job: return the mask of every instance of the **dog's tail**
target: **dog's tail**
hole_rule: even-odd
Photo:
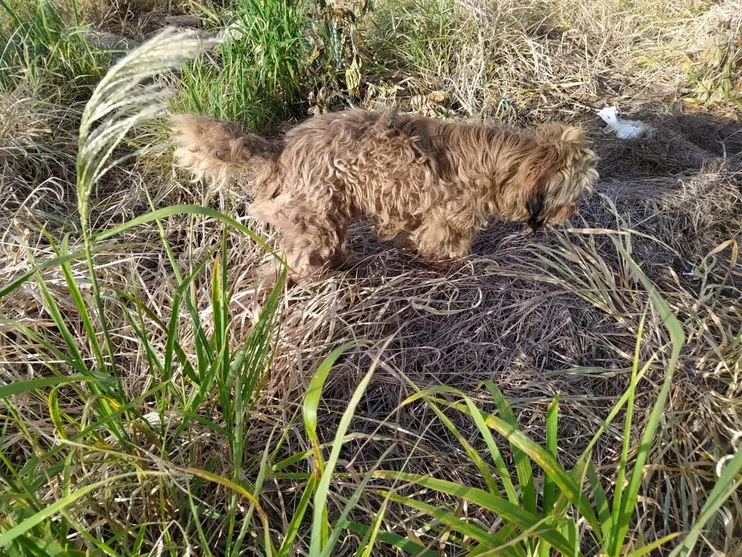
[[[196,180],[205,179],[214,188],[224,187],[233,176],[244,174],[256,179],[257,185],[264,181],[259,178],[269,175],[275,167],[283,146],[253,134],[243,132],[235,124],[192,114],[178,114],[172,116],[173,138],[177,146],[174,155],[177,166],[190,170]]]

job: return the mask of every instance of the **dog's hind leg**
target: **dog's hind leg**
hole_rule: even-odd
[[[273,199],[254,203],[248,211],[251,215],[275,227],[281,236],[282,252],[290,269],[289,276],[295,283],[320,277],[326,269],[344,260],[344,245],[347,220],[338,217],[337,213],[327,209],[320,211],[306,200],[284,193]]]

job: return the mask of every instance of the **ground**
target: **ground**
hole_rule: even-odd
[[[116,555],[391,554],[582,554],[737,555],[740,547],[741,328],[739,247],[742,156],[740,2],[619,0],[306,2],[235,0],[219,2],[79,0],[50,3],[0,2],[0,35],[8,46],[0,55],[0,541],[11,555]],[[416,113],[521,126],[559,120],[584,127],[599,157],[600,181],[565,228],[531,235],[522,225],[495,223],[477,239],[472,256],[447,270],[432,268],[374,239],[367,222],[354,223],[350,244],[360,261],[322,281],[264,294],[256,290],[256,272],[271,256],[261,242],[273,233],[244,216],[250,190],[242,185],[216,191],[172,170],[164,111],[194,111],[231,119],[256,132],[275,135],[312,114],[353,105],[371,108],[393,104]],[[110,172],[86,182],[85,165],[106,155],[91,138],[110,121],[103,118],[78,142],[92,91],[114,62],[169,25],[176,24],[180,33],[233,39],[170,73],[142,74],[145,86],[168,86],[175,94],[151,119],[143,119],[114,147]],[[651,127],[640,139],[618,140],[595,114],[609,104]]]

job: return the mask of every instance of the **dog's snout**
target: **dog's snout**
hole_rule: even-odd
[[[540,218],[537,218],[532,216],[528,221],[527,223],[528,225],[534,233],[538,231],[543,228],[544,224],[544,220]]]

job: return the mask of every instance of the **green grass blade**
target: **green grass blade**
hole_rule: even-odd
[[[97,383],[104,383],[106,379],[84,375],[71,375],[73,376],[47,377],[29,380],[15,381],[9,384],[0,386],[0,400],[11,396],[21,394],[46,387],[78,382]]]
[[[219,484],[231,490],[247,499],[256,510],[264,528],[266,545],[265,549],[272,555],[275,551],[268,536],[270,525],[266,514],[256,497],[244,488],[245,487],[225,477],[207,470],[189,467],[183,468],[176,468],[182,471],[211,482]]]
[[[316,490],[314,498],[312,530],[310,546],[310,555],[327,555],[332,548],[332,535],[325,532],[327,521],[327,502],[332,478],[343,444],[342,440],[354,416],[355,411],[363,396],[379,363],[377,358],[354,391],[352,396],[340,420],[329,457],[326,463]],[[383,347],[379,352],[383,352]]]
[[[43,346],[48,352],[59,360],[67,364],[72,369],[85,376],[90,376],[94,374],[84,366],[80,367],[77,362],[68,355],[62,352],[55,346],[44,339],[44,338],[22,322],[0,318],[0,324],[11,327],[21,332],[24,336],[40,346]],[[58,375],[63,375],[50,361],[43,362],[49,370]],[[110,377],[101,376],[97,377],[102,380],[110,380]]]
[[[373,473],[381,464],[391,452],[398,448],[393,444],[386,449],[376,460],[374,464],[371,468],[365,475],[346,502],[338,518],[336,519],[334,528],[330,534],[327,544],[320,557],[328,557],[332,554],[335,545],[340,536],[345,530],[348,522],[347,517],[354,508],[364,491],[368,483],[373,477]],[[377,510],[375,522],[379,523],[383,518],[387,500],[385,499],[381,509]],[[328,460],[328,469],[330,464]]]
[[[69,260],[60,264],[61,269],[71,296],[80,316],[87,334],[87,337],[94,355],[100,371],[102,372],[106,369],[103,354],[103,350],[101,346],[86,303],[72,272]],[[64,256],[68,251],[67,237],[65,237],[62,244],[63,254]]]
[[[601,526],[601,530],[604,540],[610,540],[611,530],[613,522],[608,499],[604,490],[600,483],[600,479],[597,474],[593,463],[587,460],[587,476],[590,483],[592,492]]]
[[[600,438],[623,408],[626,404],[631,393],[630,387],[624,392],[608,414],[596,433],[593,436],[578,460],[584,462],[589,456]],[[637,375],[637,380],[641,380],[654,362],[658,354],[653,354],[642,368]]]
[[[520,528],[530,530],[533,534],[546,541],[559,550],[565,553],[572,554],[573,550],[564,538],[553,528],[547,524],[543,523],[539,517],[512,503],[501,497],[477,488],[468,487],[452,482],[415,474],[386,470],[374,472],[375,477],[385,479],[412,483],[459,498],[466,500],[499,515],[506,521],[514,523]],[[499,545],[500,539],[489,533],[488,538],[491,543]]]
[[[171,308],[171,317],[166,325],[155,312],[129,293],[117,289],[113,289],[119,297],[136,306],[138,310],[149,318],[165,335],[166,343],[162,375],[163,381],[169,381],[172,375],[173,353],[177,356],[183,372],[197,385],[200,379],[195,373],[189,361],[185,351],[178,341],[178,330],[180,301],[182,297],[182,291],[179,287],[174,293]]]
[[[61,511],[89,493],[97,489],[113,483],[119,480],[135,476],[148,476],[165,475],[165,472],[141,471],[120,474],[95,483],[91,484],[79,489],[60,499],[14,526],[5,531],[0,534],[0,547],[6,547],[14,540],[36,526],[44,521],[49,519]]]
[[[304,492],[296,508],[286,531],[284,539],[278,551],[278,557],[286,557],[292,554],[295,549],[293,544],[296,537],[302,527],[302,522],[305,514],[313,495],[315,494],[317,484],[319,480],[315,477],[310,477],[305,487]]]
[[[558,427],[559,395],[557,394],[547,409],[546,430],[546,449],[556,460],[557,456],[558,438]],[[545,474],[544,481],[542,506],[543,510],[542,514],[545,516],[550,512],[556,500],[556,487],[551,477]]]
[[[188,375],[199,388],[192,397],[191,404],[201,395],[204,390],[210,387],[210,383],[204,386],[204,378],[205,370],[210,367],[214,357],[209,348],[208,340],[201,321],[197,307],[198,302],[194,292],[193,299],[185,294],[187,289],[191,288],[195,279],[199,272],[201,267],[206,265],[212,254],[218,249],[218,245],[208,252],[195,267],[191,263],[189,268],[190,274],[184,279],[180,270],[176,256],[169,242],[164,228],[161,221],[156,221],[162,244],[164,248],[173,273],[177,282],[176,296],[185,300],[185,303],[191,317],[191,322],[195,335],[194,343],[197,361],[197,372]],[[187,369],[193,369],[187,358],[179,355],[182,364]],[[173,321],[177,321],[177,314],[171,316],[171,323],[168,328],[173,326]],[[187,421],[183,421],[183,427],[187,426]]]
[[[480,410],[469,396],[462,396],[469,409],[469,413],[483,438],[487,446],[496,468],[499,474],[500,480],[506,493],[508,500],[512,503],[518,505],[520,502],[518,495],[512,481],[508,468],[492,435],[491,430],[487,425]]]
[[[305,397],[302,410],[305,430],[312,447],[313,476],[320,480],[323,476],[325,469],[325,464],[317,432],[317,413],[324,384],[335,362],[349,349],[358,343],[350,342],[342,345],[334,350],[321,362],[312,378]],[[314,510],[311,541],[313,548],[317,543],[321,548],[329,535],[329,522],[327,518],[327,511],[325,507],[321,512]],[[315,537],[320,538],[315,542]],[[315,490],[315,499],[317,494]]]
[[[654,551],[667,543],[672,540],[681,535],[681,533],[676,532],[667,535],[655,541],[629,553],[626,557],[643,557],[648,555],[652,555]]]
[[[253,494],[257,500],[263,488],[267,473],[270,468],[269,461],[270,454],[273,443],[274,428],[266,442],[261,459],[260,466],[254,485]],[[234,555],[240,555],[240,551],[245,538],[249,533],[252,520],[253,511],[254,507],[251,507],[243,518],[241,527],[235,542],[229,551]]]
[[[36,282],[41,292],[45,305],[62,336],[73,360],[77,362],[78,369],[86,369],[82,355],[73,336],[68,328],[56,302],[42,277],[41,273],[36,273]],[[61,264],[69,288],[69,280],[67,280],[67,271],[70,270],[69,261]],[[47,238],[58,256],[60,254],[56,252],[56,247],[52,238],[47,234]],[[78,300],[74,299],[75,304],[79,310]],[[65,254],[67,251],[65,241]]]
[[[636,458],[626,491],[626,496],[622,499],[617,521],[614,517],[614,524],[618,530],[618,535],[613,539],[612,554],[617,556],[623,543],[635,506],[641,483],[644,476],[644,466],[649,456],[655,434],[660,422],[674,374],[685,339],[682,326],[656,288],[617,240],[613,239],[616,248],[623,257],[625,263],[634,273],[646,290],[654,307],[670,336],[672,350],[666,371],[666,376],[656,401],[653,406],[644,431],[642,435]]]
[[[196,530],[196,534],[202,545],[202,549],[205,557],[214,557],[209,547],[209,542],[204,531],[197,505],[194,500],[191,486],[187,485],[186,493],[188,500],[188,506],[193,520],[194,526]]]
[[[99,242],[114,237],[123,232],[140,225],[172,216],[186,214],[199,215],[214,218],[220,220],[231,227],[247,235],[261,246],[283,264],[284,262],[263,239],[247,227],[243,225],[231,217],[208,207],[189,205],[176,205],[155,210],[130,220],[125,223],[93,235],[92,242]]]
[[[356,552],[356,557],[371,557],[371,553],[376,545],[376,540],[379,536],[382,522],[386,514],[389,499],[385,498],[382,503],[375,516],[373,522],[364,534],[364,536],[359,545],[359,548]],[[349,523],[346,522],[346,528],[348,528]]]
[[[135,303],[136,317],[123,301],[119,305],[121,311],[136,337],[143,348],[147,359],[147,368],[154,376],[159,378],[164,376],[164,367],[156,350],[150,341],[150,335],[147,329],[144,317],[145,313],[142,309],[143,304],[138,299]]]
[[[317,413],[324,384],[335,362],[347,351],[352,347],[357,346],[357,342],[350,342],[342,345],[334,350],[321,362],[313,376],[304,399],[303,408],[303,418],[306,432],[312,445],[313,449],[314,470],[319,478],[324,470],[324,461],[321,454],[321,447],[317,433]]]
[[[425,399],[428,405],[438,417],[438,418],[454,436],[461,445],[482,476],[488,489],[491,493],[499,495],[500,493],[495,480],[488,466],[484,460],[474,448],[463,436],[459,430],[455,425],[440,409],[436,404],[428,399]]]
[[[535,514],[537,511],[537,496],[533,476],[533,472],[530,459],[518,446],[511,443],[513,457],[515,462],[518,479],[520,485],[522,501],[524,509],[529,512]],[[492,396],[503,420],[511,426],[515,430],[519,429],[514,413],[505,399],[502,393],[496,385],[490,381],[487,381],[483,384]]]
[[[477,525],[463,520],[458,516],[445,511],[440,508],[409,497],[402,496],[381,490],[380,493],[388,497],[393,501],[423,512],[433,517],[438,521],[459,533],[469,537],[489,547],[495,547],[499,545],[499,541],[496,537]],[[508,555],[507,549],[502,555]]]
[[[53,258],[36,265],[31,269],[23,273],[6,285],[0,289],[0,298],[9,294],[21,286],[37,273],[39,273],[49,268],[57,266],[63,263],[81,259],[85,256],[84,251],[79,251],[74,253]]]
[[[638,381],[640,351],[643,334],[646,313],[642,313],[636,337],[635,347],[630,384],[627,390],[628,396],[626,404],[626,415],[624,424],[622,448],[619,460],[616,477],[611,515],[612,526],[609,530],[612,536],[620,532],[616,526],[620,516],[625,486],[625,475],[627,471],[628,455],[631,442],[631,429],[633,417],[634,402],[634,398]],[[613,544],[617,543],[616,539],[611,539],[608,544]]]
[[[558,419],[559,399],[558,393],[550,404],[547,410],[546,425],[546,449],[556,460],[557,452]],[[544,474],[543,483],[542,508],[542,516],[546,516],[552,512],[556,499],[556,486],[552,479],[548,474]],[[540,557],[549,557],[550,551],[550,546],[544,542],[540,542],[538,548],[538,553]]]
[[[488,426],[504,436],[512,444],[517,447],[543,469],[552,479],[561,492],[578,510],[595,532],[599,532],[599,523],[592,508],[576,482],[561,466],[551,454],[509,423],[495,416],[482,412],[482,416]],[[467,406],[456,403],[452,403],[442,399],[434,399],[438,402],[457,409],[467,414],[471,411]]]

